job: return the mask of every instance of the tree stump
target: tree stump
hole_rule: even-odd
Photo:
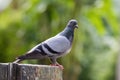
[[[26,64],[22,64],[8,63],[0,63],[0,80],[63,80],[62,77],[62,70],[57,67],[50,66],[44,65],[38,65]]]

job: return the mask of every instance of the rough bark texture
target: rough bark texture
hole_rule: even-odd
[[[61,70],[57,67],[53,67],[45,65],[39,65],[25,64],[14,64],[12,63],[8,64],[0,63],[0,80],[63,80],[62,77],[62,70]]]
[[[0,66],[0,80],[7,80],[8,75],[7,70],[8,72],[8,66],[7,68],[8,64],[6,63],[1,63]]]

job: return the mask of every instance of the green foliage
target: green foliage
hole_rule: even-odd
[[[8,8],[2,11],[1,10],[0,17],[0,54],[0,62],[12,62],[18,56],[23,54],[37,44],[43,41],[48,38],[53,36],[59,32],[65,27],[68,20],[73,18],[78,20],[79,29],[75,31],[75,38],[72,50],[68,55],[58,60],[65,67],[64,74],[64,80],[115,80],[115,73],[116,61],[118,53],[119,47],[118,43],[119,33],[118,15],[116,15],[113,9],[113,0],[63,0],[65,1],[57,0],[23,0],[17,1],[19,0],[14,0],[9,6]],[[48,60],[43,60],[45,61],[32,61],[33,64],[34,63],[47,63],[48,65]],[[28,63],[32,63],[28,61],[27,61],[25,62]]]

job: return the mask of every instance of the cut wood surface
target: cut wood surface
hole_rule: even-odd
[[[57,67],[50,66],[46,65],[38,65],[26,64],[22,64],[8,63],[0,63],[0,80],[63,80],[62,77],[62,70]]]

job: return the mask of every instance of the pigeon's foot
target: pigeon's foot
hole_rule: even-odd
[[[58,66],[62,71],[64,68],[62,65],[58,64],[51,64],[51,66]]]

